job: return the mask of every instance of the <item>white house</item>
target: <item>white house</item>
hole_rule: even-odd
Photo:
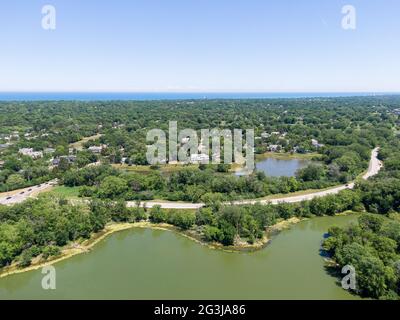
[[[279,145],[269,145],[268,148],[268,150],[272,152],[276,152],[280,150],[281,146]]]
[[[106,148],[106,145],[101,145],[103,146],[92,146],[88,148],[88,150],[94,153],[101,153],[102,150]]]
[[[43,152],[41,151],[34,151],[33,148],[21,148],[20,150],[19,148],[19,153],[25,156],[28,156],[34,159],[40,158],[43,157]]]
[[[325,144],[321,144],[317,141],[319,140],[313,139],[311,141],[313,147],[318,148],[325,146],[323,145]]]

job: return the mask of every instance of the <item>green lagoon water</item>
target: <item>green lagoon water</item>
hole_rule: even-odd
[[[298,159],[295,158],[291,159],[278,159],[270,157],[256,162],[255,166],[257,171],[264,172],[267,176],[274,177],[284,176],[287,177],[291,177],[295,176],[296,171],[307,166],[311,161],[310,160]],[[237,171],[234,175],[241,176],[247,173],[244,171]]]
[[[324,262],[319,252],[321,242],[325,233],[330,226],[335,225],[343,226],[357,220],[355,216],[313,218],[300,223],[274,237],[270,245],[260,251],[249,253],[230,253],[209,249],[173,232],[147,229],[133,229],[114,234],[95,246],[91,252],[70,258],[54,265],[57,273],[56,290],[44,290],[41,286],[42,275],[40,270],[23,273],[0,279],[0,299],[358,299],[338,286],[337,279],[327,274],[324,268]]]

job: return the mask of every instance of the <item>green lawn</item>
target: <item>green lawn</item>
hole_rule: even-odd
[[[79,190],[80,187],[73,187],[59,186],[55,186],[50,192],[57,196],[69,198],[78,198]]]

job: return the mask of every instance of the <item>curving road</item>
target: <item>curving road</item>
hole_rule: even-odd
[[[260,203],[265,204],[294,203],[312,199],[318,197],[322,197],[328,195],[336,194],[345,189],[354,189],[355,183],[353,182],[348,184],[335,187],[320,191],[316,191],[301,195],[295,195],[277,198],[273,198],[262,200],[243,200],[226,203],[229,204],[239,205]],[[158,205],[165,209],[197,209],[203,207],[203,203],[166,202],[154,201],[149,201],[140,205],[149,208],[151,208]],[[361,178],[365,180],[377,174],[383,166],[382,162],[378,158],[379,148],[374,148],[371,153],[371,157],[368,170]],[[128,202],[128,206],[132,207],[136,206],[136,202]]]
[[[295,195],[277,198],[273,198],[261,200],[260,199],[233,201],[235,202],[226,202],[229,204],[239,205],[260,203],[263,204],[293,203],[298,202],[328,195],[336,194],[345,189],[353,189],[355,184],[353,182],[349,184],[335,187],[324,190],[312,192],[301,195]],[[0,194],[0,205],[10,205],[22,202],[29,198],[34,196],[49,189],[53,186],[57,184],[57,180],[53,180],[42,184],[6,193]],[[203,207],[205,203],[166,202],[168,201],[150,201],[141,203],[141,206],[146,206],[148,209],[158,205],[165,209],[197,209]],[[382,162],[378,158],[379,148],[374,148],[371,153],[371,158],[367,172],[361,178],[365,180],[377,174],[383,166]],[[126,203],[128,207],[135,207],[137,204],[131,201]]]

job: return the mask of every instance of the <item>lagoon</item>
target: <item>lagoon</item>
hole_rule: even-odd
[[[311,161],[309,160],[292,158],[288,159],[278,159],[273,157],[269,157],[262,160],[256,162],[255,166],[257,171],[264,172],[267,176],[274,177],[284,176],[287,177],[291,177],[295,176],[296,171],[307,166]],[[235,172],[235,175],[240,176],[246,173],[240,170]]]
[[[328,274],[324,268],[324,260],[319,251],[324,234],[331,225],[343,226],[355,221],[357,216],[338,216],[336,217],[319,217],[303,221],[277,235],[267,247],[256,252],[240,253],[231,253],[210,249],[173,232],[147,229],[131,229],[114,234],[95,246],[91,252],[73,257],[55,264],[57,285],[56,290],[42,290],[41,285],[42,275],[40,270],[30,271],[0,279],[0,299],[358,299],[337,285],[337,279]]]

